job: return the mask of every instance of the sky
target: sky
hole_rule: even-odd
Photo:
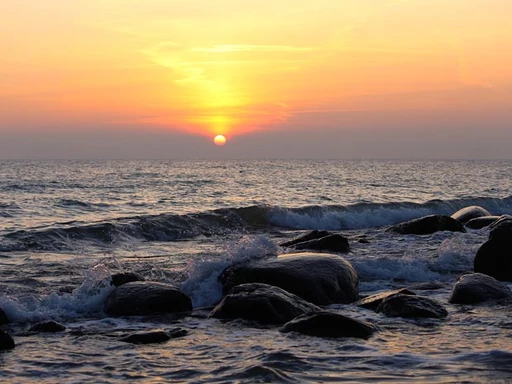
[[[121,158],[145,159],[190,158],[303,158],[512,159],[512,0],[294,0],[100,0],[3,0],[0,4],[0,159]],[[216,134],[226,135],[227,145],[220,147],[212,143]]]

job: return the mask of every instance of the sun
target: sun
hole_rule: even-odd
[[[218,135],[216,136],[215,136],[214,140],[213,140],[216,145],[221,146],[225,145],[227,140],[226,141],[226,137],[222,135]]]

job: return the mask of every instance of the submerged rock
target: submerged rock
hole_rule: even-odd
[[[478,217],[470,220],[465,223],[465,227],[472,229],[481,229],[490,225],[497,221],[500,217],[498,216],[484,216],[482,217]]]
[[[331,252],[348,253],[350,250],[349,243],[347,238],[340,234],[333,234],[320,238],[298,243],[293,246],[296,250],[314,250],[318,251]]]
[[[4,324],[8,324],[9,322],[9,320],[7,316],[3,310],[4,309],[0,308],[0,325]]]
[[[192,311],[192,306],[191,299],[173,285],[153,282],[130,282],[116,288],[108,297],[104,306],[104,310],[107,314],[115,316],[142,316],[155,314],[183,312]]]
[[[14,340],[12,338],[8,333],[0,329],[0,351],[3,350],[9,350],[14,348],[15,346]]]
[[[383,300],[387,298],[392,295],[398,294],[411,295],[416,295],[414,291],[404,288],[396,290],[383,292],[366,297],[360,300],[356,304],[357,306],[362,307],[367,309],[376,310]]]
[[[119,273],[111,275],[111,284],[117,287],[130,282],[138,281],[142,281],[146,280],[143,277],[136,273],[132,272],[121,272],[123,273]]]
[[[402,234],[409,234],[422,235],[431,234],[440,231],[466,232],[464,226],[458,221],[449,216],[441,215],[431,215],[405,222],[389,227],[386,231]]]
[[[29,332],[50,333],[61,332],[66,330],[65,326],[52,320],[47,320],[49,321],[43,321],[36,324],[31,327],[30,326]]]
[[[488,241],[483,244],[478,250],[474,260],[474,271],[491,276],[499,280],[512,281],[512,216],[503,216],[490,226],[491,230]]]
[[[215,307],[210,316],[216,318],[231,319],[240,318],[259,322],[265,324],[283,324],[298,316],[309,312],[321,310],[317,306],[308,302],[301,298],[278,287],[268,285],[259,283],[249,283],[233,287],[227,296]]]
[[[159,331],[141,332],[121,338],[120,341],[135,344],[145,344],[162,343],[170,340],[170,339],[182,337],[187,335],[189,333],[185,329],[178,328],[168,331]]]
[[[485,209],[479,206],[470,206],[463,208],[451,215],[451,217],[457,220],[462,223],[465,223],[472,219],[481,217],[486,216],[491,216],[491,214]]]
[[[282,255],[276,258],[261,260],[245,264],[234,265],[224,270],[219,279],[223,287],[223,293],[227,294],[233,286],[248,283],[263,283],[279,287],[317,305],[326,305],[336,303],[352,303],[358,299],[358,276],[352,265],[341,256],[321,253],[296,253]]]
[[[377,309],[377,312],[381,312],[389,317],[418,318],[443,318],[447,316],[447,311],[441,304],[434,300],[426,297],[397,294],[389,297],[382,301],[382,302]]]
[[[476,304],[485,302],[512,298],[512,293],[508,287],[504,284],[492,277],[481,273],[474,273],[472,274],[467,274],[460,277],[454,286],[449,301],[450,303],[459,304]]]
[[[279,244],[282,247],[290,247],[296,245],[294,244],[302,243],[308,241],[322,238],[331,235],[332,233],[328,231],[322,230],[313,230],[303,235],[286,242]]]
[[[282,332],[296,332],[312,336],[329,337],[337,338],[342,337],[369,338],[376,330],[375,326],[367,322],[350,318],[340,314],[325,311],[302,315],[292,320],[284,325],[280,330]]]

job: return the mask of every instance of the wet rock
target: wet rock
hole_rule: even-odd
[[[145,344],[162,343],[170,340],[170,339],[182,337],[188,334],[188,331],[180,328],[178,328],[168,331],[161,331],[141,332],[121,338],[120,341],[135,344]]]
[[[426,297],[397,294],[388,297],[381,303],[377,309],[377,312],[381,312],[389,317],[418,318],[443,318],[447,316],[447,311],[441,304],[434,300]]]
[[[467,228],[474,229],[481,229],[490,225],[497,221],[500,217],[498,216],[482,216],[484,217],[480,217],[472,219],[466,222],[465,225]]]
[[[0,328],[0,351],[3,350],[9,350],[14,348],[15,346],[14,340],[12,338],[8,333],[3,331]]]
[[[227,294],[233,286],[248,283],[263,283],[279,287],[317,305],[326,305],[336,303],[350,303],[358,300],[358,276],[352,265],[341,256],[321,253],[295,253],[280,256],[276,258],[260,260],[245,264],[240,264],[229,267],[220,275],[219,280],[223,286],[223,293]]]
[[[486,302],[512,298],[512,293],[506,285],[490,276],[479,273],[474,273],[461,276],[453,288],[449,301],[450,303],[459,304],[476,304]]]
[[[30,326],[29,332],[48,333],[52,333],[61,332],[66,330],[65,326],[59,323],[52,320],[47,320],[49,321],[43,321],[36,324],[31,327]]]
[[[394,225],[387,229],[387,231],[402,234],[409,234],[422,235],[431,234],[440,231],[466,232],[464,226],[458,221],[448,216],[442,215],[431,215]]]
[[[265,324],[283,324],[305,313],[321,310],[315,305],[308,302],[301,298],[278,287],[259,283],[249,283],[233,287],[227,296],[215,307],[210,316],[215,318],[230,319],[240,318],[254,321]]]
[[[295,245],[296,244],[306,242],[312,240],[318,239],[331,235],[332,233],[328,231],[320,230],[313,230],[303,235],[286,242],[284,242],[280,244],[279,245],[283,247],[290,247]]]
[[[485,209],[479,206],[470,206],[463,208],[451,215],[452,218],[457,220],[462,223],[465,223],[472,219],[481,217],[486,216],[491,216],[491,214]]]
[[[9,322],[9,320],[7,316],[3,310],[4,309],[0,308],[0,325],[4,324],[8,324]]]
[[[296,250],[314,250],[318,251],[331,252],[348,253],[350,250],[349,243],[347,238],[340,234],[333,234],[321,238],[298,243],[293,246]]]
[[[340,337],[369,338],[376,330],[375,326],[367,322],[362,321],[350,318],[340,314],[325,311],[314,313],[306,314],[292,320],[284,325],[280,330],[282,332],[297,332],[303,334],[314,336],[339,338]]]
[[[119,273],[111,275],[111,284],[117,287],[130,282],[140,281],[144,281],[145,280],[143,277],[136,273],[132,272],[121,272],[123,273]]]
[[[483,244],[478,250],[474,260],[474,271],[491,276],[499,280],[512,281],[512,217],[508,216],[504,216],[491,225],[491,230],[488,241]]]
[[[185,312],[192,310],[192,306],[191,299],[174,286],[167,284],[152,282],[130,282],[118,287],[110,294],[105,303],[104,310],[107,314],[115,316],[142,316],[155,314]]]
[[[362,307],[367,309],[376,310],[383,300],[387,298],[392,295],[398,294],[411,295],[416,295],[414,291],[404,288],[396,290],[383,292],[366,297],[360,300],[356,304],[357,306]]]

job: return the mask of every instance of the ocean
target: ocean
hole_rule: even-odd
[[[512,161],[291,160],[217,161],[0,161],[0,305],[12,323],[1,327],[15,339],[16,349],[0,352],[0,383],[114,383],[137,382],[207,383],[316,382],[491,383],[512,381],[512,307],[505,305],[449,305],[448,300],[453,284],[462,273],[472,270],[475,253],[488,236],[488,229],[470,230],[466,233],[439,232],[429,235],[398,235],[384,231],[390,225],[432,214],[450,215],[464,207],[478,204],[494,215],[512,214]],[[380,331],[367,340],[348,338],[334,339],[279,332],[278,327],[258,325],[241,321],[224,321],[208,317],[209,311],[222,297],[218,276],[226,267],[236,262],[279,255],[293,250],[277,245],[315,228],[339,232],[349,239],[351,252],[343,256],[352,263],[359,276],[359,294],[363,296],[387,290],[435,282],[434,289],[417,288],[419,294],[438,300],[449,310],[447,319],[395,319],[349,304],[334,304],[327,309],[375,324]],[[129,271],[138,273],[147,280],[175,284],[192,299],[194,310],[189,316],[109,317],[102,310],[106,298],[111,291],[110,274]],[[122,336],[142,331],[167,330],[179,327],[189,334],[160,344],[134,345],[121,341]],[[35,322],[53,319],[67,328],[60,333],[35,333],[27,331]]]

